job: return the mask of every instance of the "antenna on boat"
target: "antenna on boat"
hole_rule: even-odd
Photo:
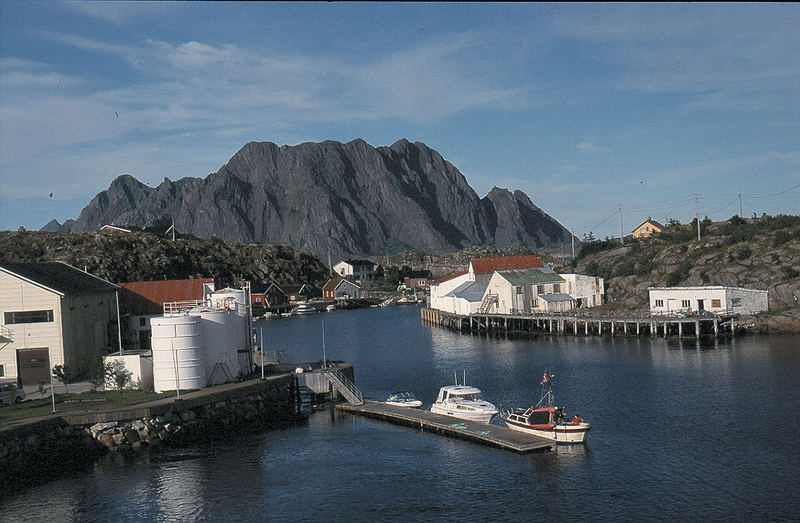
[[[466,386],[466,372],[464,368],[463,370],[463,376],[462,385]]]
[[[457,379],[457,375],[455,369],[454,371],[454,377],[455,385],[457,386],[458,384]]]

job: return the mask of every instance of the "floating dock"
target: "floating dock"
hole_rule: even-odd
[[[447,416],[438,415],[422,409],[397,407],[375,402],[368,402],[361,405],[337,404],[336,409],[405,426],[445,435],[469,441],[521,453],[553,450],[555,442],[547,439],[522,433],[505,427],[478,422],[469,421]]]

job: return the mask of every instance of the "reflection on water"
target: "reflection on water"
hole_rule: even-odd
[[[797,410],[800,336],[706,340],[650,338],[542,337],[529,340],[510,340],[464,335],[420,324],[418,309],[388,308],[334,313],[264,322],[267,349],[280,349],[294,362],[321,360],[322,319],[324,319],[327,357],[353,363],[357,384],[366,396],[382,399],[395,390],[412,390],[429,406],[441,386],[452,382],[454,371],[482,390],[486,399],[502,407],[525,407],[539,400],[541,373],[546,366],[554,371],[556,401],[593,424],[586,445],[560,446],[552,453],[521,455],[326,409],[312,413],[307,424],[184,449],[167,449],[126,460],[110,456],[90,471],[31,490],[4,503],[2,519],[156,520],[189,519],[220,520],[406,520],[657,519],[797,519],[800,502],[790,487],[800,479],[800,415]],[[522,504],[525,513],[507,511]]]

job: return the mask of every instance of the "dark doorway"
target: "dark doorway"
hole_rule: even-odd
[[[34,349],[21,349],[17,350],[17,358],[19,382],[23,385],[35,385],[44,382],[49,382],[50,376],[49,353],[48,348],[38,348]]]
[[[705,312],[704,305],[704,300],[699,300],[698,298],[698,312],[702,313]]]

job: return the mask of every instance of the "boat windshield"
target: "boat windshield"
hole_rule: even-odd
[[[454,401],[478,401],[482,400],[481,394],[477,393],[451,393],[449,396],[449,400]]]

